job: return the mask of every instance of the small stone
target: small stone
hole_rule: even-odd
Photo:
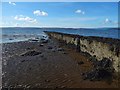
[[[64,76],[69,76],[66,74],[64,74]]]
[[[7,64],[6,60],[3,64],[4,65],[6,66]]]
[[[41,39],[41,42],[44,43],[48,43],[48,40],[44,39]]]
[[[33,56],[41,54],[41,52],[33,51],[30,51],[26,52],[27,53],[20,55],[23,56]]]
[[[30,88],[29,84],[27,87],[26,85],[26,88]]]
[[[50,80],[45,80],[45,82],[50,82]]]
[[[42,55],[41,53],[40,57],[44,57],[43,53]]]
[[[65,86],[61,86],[61,88],[65,88]]]
[[[14,40],[11,38],[9,38],[9,40]]]
[[[30,71],[32,68],[29,68]]]
[[[63,48],[59,48],[56,50],[60,51],[64,51],[64,49]]]
[[[53,47],[52,46],[48,46],[48,49],[52,49]]]
[[[81,65],[85,63],[83,61],[79,61],[78,64],[79,65]]]
[[[29,49],[30,49],[30,47],[26,48]]]
[[[44,44],[40,44],[41,47],[45,45]]]
[[[63,54],[68,54],[65,52],[63,52]]]
[[[57,50],[53,49],[52,48],[52,52],[55,52]]]
[[[25,62],[25,60],[20,61],[23,62]]]
[[[54,88],[59,88],[57,86]]]
[[[18,85],[18,87],[22,87],[22,85]]]

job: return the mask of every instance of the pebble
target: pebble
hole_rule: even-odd
[[[40,44],[41,47],[45,45],[44,44]]]
[[[43,85],[41,83],[38,83],[34,85],[37,86],[37,87]]]
[[[20,61],[23,62],[25,62],[25,60]]]
[[[44,57],[43,53],[42,55],[41,53],[40,57]]]
[[[52,48],[52,52],[55,52],[57,50],[53,49]]]
[[[65,88],[65,86],[61,86],[61,88]]]
[[[83,61],[79,61],[78,64],[79,65],[81,65],[85,63]]]
[[[18,87],[22,87],[22,85],[18,85]]]
[[[33,51],[30,51],[26,52],[27,53],[20,55],[23,56],[33,56],[41,54],[41,52]]]
[[[64,76],[68,76],[68,74],[64,74]]]
[[[45,80],[45,82],[50,82],[50,80]]]
[[[5,72],[3,72],[2,75],[3,77],[5,74]]]
[[[53,49],[53,47],[52,46],[48,46],[48,49]]]
[[[5,65],[6,67],[7,63],[6,61],[2,63],[4,64],[2,65]]]
[[[57,51],[64,51],[64,49],[62,48],[58,48]]]
[[[63,52],[63,54],[68,54],[65,52]]]

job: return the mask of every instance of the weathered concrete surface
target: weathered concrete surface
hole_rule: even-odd
[[[54,32],[49,32],[45,31],[45,33],[49,35],[51,37],[53,37],[57,39],[65,42],[65,43],[74,45],[76,47],[80,47],[76,49],[80,49],[80,51],[90,54],[91,56],[95,58],[99,61],[103,59],[103,58],[107,58],[110,59],[113,63],[113,65],[112,65],[116,72],[119,72],[120,70],[120,58],[119,60],[120,54],[120,49],[119,44],[120,46],[120,40],[118,39],[107,38],[99,37],[91,37],[76,35],[62,33]]]

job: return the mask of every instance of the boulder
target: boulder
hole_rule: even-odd
[[[95,80],[97,81],[106,79],[111,78],[112,78],[112,72],[113,71],[102,68],[98,68],[94,69],[84,74],[83,73],[84,79],[88,79],[92,81],[96,81]]]
[[[84,78],[84,79],[88,79],[92,81],[97,80],[97,81],[107,79],[109,79],[113,77],[113,72],[112,61],[106,58],[104,58],[100,61],[98,61],[94,62],[94,67],[91,71],[85,72],[87,73],[82,74]]]

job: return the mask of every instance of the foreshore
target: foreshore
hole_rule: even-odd
[[[117,80],[114,76],[113,78],[108,80],[109,79],[94,80],[86,79],[83,74],[92,70],[93,68],[94,70],[94,66],[87,56],[81,53],[80,53],[73,48],[71,48],[65,43],[61,42],[58,40],[54,38],[50,37],[50,39],[46,42],[31,42],[27,41],[11,43],[7,43],[2,45],[2,87],[5,88],[118,88],[118,78]]]

